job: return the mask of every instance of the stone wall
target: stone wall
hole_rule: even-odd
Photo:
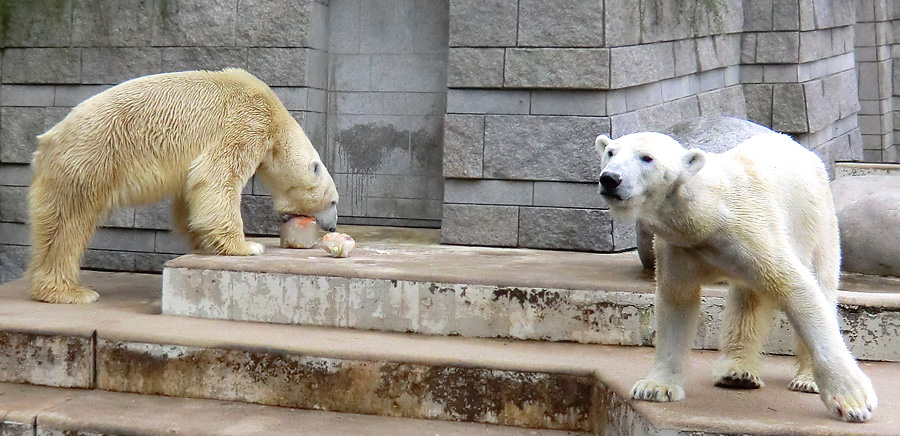
[[[832,165],[835,160],[900,161],[894,99],[900,92],[893,53],[900,30],[900,0],[306,0],[37,0],[2,3],[0,18],[0,281],[19,276],[26,260],[28,162],[38,135],[63,117],[77,102],[128,78],[163,71],[244,66],[273,87],[307,131],[335,176],[341,196],[342,223],[441,227],[445,243],[605,251],[627,250],[635,245],[632,225],[613,221],[595,188],[599,166],[592,139],[601,132],[615,137],[641,130],[657,130],[697,116],[732,115],[789,133]],[[84,260],[86,267],[158,272],[163,262],[188,248],[169,232],[167,203],[115,212],[100,230]],[[279,226],[265,188],[254,180],[245,188],[242,209],[248,234],[275,235]]]

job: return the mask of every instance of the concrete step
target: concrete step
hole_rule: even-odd
[[[664,404],[631,401],[627,394],[632,384],[646,374],[652,363],[651,347],[621,347],[564,343],[511,341],[377,332],[336,328],[216,320],[160,315],[160,276],[84,272],[84,282],[101,292],[101,302],[85,306],[49,305],[27,300],[23,280],[0,286],[0,381],[185,398],[231,401],[305,409],[396,417],[484,423],[508,426],[600,434],[656,435],[707,434],[890,435],[900,426],[900,363],[864,362],[861,367],[873,380],[881,401],[873,422],[859,425],[840,422],[830,416],[817,396],[786,390],[793,373],[793,358],[765,357],[763,377],[767,386],[750,392],[713,388],[710,375],[718,353],[699,351],[691,353],[686,385],[688,398],[683,402]],[[16,396],[0,395],[0,406]],[[72,404],[73,413],[90,409]]]
[[[250,257],[230,257],[189,254],[168,262],[163,274],[162,311],[166,314],[208,318],[338,327],[394,332],[412,332],[433,335],[576,342],[594,344],[651,346],[655,334],[654,285],[652,276],[644,272],[635,252],[608,254],[438,245],[435,231],[347,226],[341,228],[358,240],[358,248],[349,259],[334,259],[317,249],[295,250],[279,248],[275,239],[259,239],[268,246],[265,255]],[[900,279],[844,274],[839,300],[840,321],[846,342],[858,359],[900,362]],[[704,288],[702,320],[693,346],[697,349],[718,350],[724,287]],[[792,355],[795,344],[792,328],[782,314],[777,320],[766,349],[767,353]]]
[[[468,423],[420,420],[284,408],[223,401],[190,399],[99,391],[43,387],[19,384],[0,383],[0,434],[7,436],[147,436],[162,435],[185,436],[252,436],[298,434],[306,436],[355,436],[360,435],[383,436],[574,436],[582,433],[517,428]]]
[[[900,176],[900,164],[894,163],[878,163],[856,162],[835,162],[835,178],[866,175],[896,175]]]

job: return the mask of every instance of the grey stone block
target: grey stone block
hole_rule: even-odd
[[[855,44],[862,47],[873,47],[877,45],[875,27],[875,23],[869,22],[859,22],[854,25],[855,31]]]
[[[137,253],[125,251],[105,250],[98,250],[90,249],[85,251],[81,264],[83,269],[110,271],[126,271],[130,272],[135,270],[135,259]]]
[[[725,86],[725,73],[724,69],[718,69],[716,70],[707,71],[700,74],[700,91],[707,91],[721,88]]]
[[[860,110],[860,100],[857,86],[858,80],[853,70],[848,70],[834,76],[826,80],[840,80],[841,84],[837,85],[840,90],[840,96],[838,98],[840,102],[840,118],[848,117]]]
[[[155,243],[154,242],[155,238],[154,231],[150,230],[132,229],[104,228],[98,228],[87,248],[103,250],[115,250],[145,252],[153,252]]]
[[[444,198],[445,203],[464,204],[520,205],[531,205],[533,200],[534,192],[533,182],[527,181],[495,180],[479,180],[447,179],[445,183]]]
[[[610,133],[609,117],[535,116],[488,116],[485,123],[484,150],[484,178],[523,180],[567,181],[596,181],[599,176],[599,159],[593,146],[594,137],[602,133]]]
[[[28,222],[29,213],[29,209],[27,196],[28,188],[26,187],[0,186],[0,221],[9,222],[24,223]]]
[[[613,220],[612,224],[613,230],[612,234],[613,244],[613,250],[618,252],[636,248],[638,239],[636,227],[636,223]]]
[[[0,284],[19,279],[23,277],[30,257],[30,251],[29,247],[12,245],[0,245]]]
[[[531,104],[530,113],[537,115],[573,115],[596,116],[606,115],[607,93],[599,91],[532,91],[531,96]]]
[[[740,36],[735,34],[733,35],[722,35],[706,37],[697,39],[697,57],[699,61],[701,71],[705,71],[740,64]]]
[[[313,4],[313,0],[266,0],[264,1],[243,1],[237,2],[237,15],[238,19],[235,24],[235,45],[255,47],[308,47]]]
[[[557,249],[608,252],[613,250],[612,229],[612,221],[608,211],[592,209],[522,207],[520,212],[519,227],[519,245],[526,248]]]
[[[342,91],[371,91],[371,70],[372,56],[368,55],[336,55],[331,58],[332,80],[331,89]]]
[[[819,30],[800,33],[799,54],[799,62],[810,62],[832,56],[832,33],[830,29],[825,30]]]
[[[808,120],[806,105],[802,84],[775,84],[773,90],[772,121],[772,129],[780,132],[791,133],[801,133],[809,131]]]
[[[471,46],[478,47],[511,47],[516,45],[518,10],[518,0],[451,0],[449,7],[449,47]]]
[[[510,49],[506,51],[504,75],[504,85],[508,87],[582,89],[604,89],[609,87],[610,57],[609,49],[575,49],[547,48],[545,49]]]
[[[611,129],[614,138],[627,134],[643,131],[657,131],[673,124],[694,118],[699,117],[699,104],[696,96],[679,99],[648,108],[611,117]]]
[[[896,250],[897,234],[888,230],[900,224],[900,196],[897,192],[900,187],[900,178],[895,176],[873,175],[840,178],[831,183],[841,236],[842,269],[853,272],[868,274],[900,276],[900,253]]]
[[[588,0],[563,0],[550,2],[542,0],[520,0],[518,10],[518,30],[517,45],[521,47],[599,47],[604,45],[604,19],[603,2]]]
[[[441,115],[445,114],[446,94],[436,92],[432,93],[424,92],[409,93],[405,92],[339,92],[334,94],[337,113],[363,115],[367,114],[378,115]]]
[[[484,130],[485,117],[481,116],[455,115],[449,114],[444,118],[443,169],[443,176],[449,178],[482,178],[483,170]]]
[[[85,48],[82,52],[82,83],[91,84],[116,84],[137,77],[161,72],[161,54],[159,49],[155,48]]]
[[[2,51],[3,65],[1,77],[3,83],[44,84],[56,84],[79,83],[81,76],[81,50],[76,48],[33,48],[13,49],[9,48]]]
[[[809,132],[815,132],[824,129],[832,123],[840,118],[840,106],[841,91],[840,87],[843,83],[838,77],[838,80],[815,80],[803,84],[803,88],[806,104]]]
[[[308,97],[307,95],[308,103],[308,111],[316,112],[321,113],[325,113],[327,109],[328,99],[328,92],[322,89],[310,88],[308,91]]]
[[[681,76],[694,73],[699,71],[699,61],[697,49],[697,39],[692,38],[673,42],[675,65],[675,76]]]
[[[536,181],[534,184],[534,193],[533,206],[598,209],[604,209],[608,208],[607,203],[599,193],[599,186],[597,182],[581,183],[555,182],[546,182]]]
[[[209,0],[195,0],[193,1],[157,1],[153,13],[153,26],[152,45],[157,46],[175,47],[182,46],[235,46],[234,33],[237,9],[234,1]]]
[[[447,86],[452,88],[456,87],[465,88],[501,88],[503,84],[504,50],[500,48],[450,48],[448,56]]]
[[[778,15],[782,14],[773,14],[773,0],[756,0],[744,3],[743,7],[744,23],[744,31],[762,32],[773,30],[773,15]]]
[[[398,198],[407,199],[442,199],[442,191],[432,193],[432,185],[438,186],[443,185],[443,178],[438,176],[393,175],[385,174],[337,174],[335,181],[338,186],[339,191],[350,191],[349,196],[358,197]]]
[[[36,136],[45,132],[65,117],[69,110],[68,108],[48,107],[5,107],[0,110],[0,148],[0,162],[9,163],[30,163],[32,155],[38,145]]]
[[[114,228],[133,228],[135,219],[135,209],[130,207],[119,208],[112,211],[109,216],[102,220],[100,224],[101,227]]]
[[[152,21],[154,6],[153,0],[74,0],[72,14],[72,42],[74,46],[114,47],[137,46],[150,46],[152,35]]]
[[[700,77],[697,75],[688,75],[665,80],[660,83],[663,101],[671,101],[686,97],[690,95],[694,95],[700,91]]]
[[[527,91],[489,90],[466,90],[450,89],[447,94],[447,113],[504,114],[525,114],[529,112],[531,94]]]
[[[612,47],[635,45],[640,42],[641,28],[641,19],[640,2],[631,0],[606,0],[604,13],[605,15],[605,42],[607,46]]]
[[[629,111],[634,111],[662,103],[663,99],[662,89],[660,81],[637,86],[626,89],[626,109]]]
[[[248,49],[244,48],[218,47],[167,47],[161,49],[161,70],[167,72],[193,70],[218,70],[229,67],[246,68],[248,53]]]
[[[446,53],[448,49],[449,21],[449,2],[442,1],[416,0],[413,15],[413,31],[415,35],[413,43],[413,51],[417,53]]]
[[[757,34],[757,39],[755,59],[756,63],[796,63],[799,59],[799,32],[771,32]]]
[[[54,106],[72,107],[75,106],[87,99],[111,87],[110,85],[61,85],[55,87]]]
[[[135,253],[135,265],[134,272],[159,273],[163,271],[165,263],[180,256],[177,254],[138,253]]]
[[[29,237],[29,228],[24,223],[10,223],[0,222],[0,245],[4,244],[9,245],[20,245],[24,246],[30,244]]]
[[[135,228],[148,229],[167,230],[172,228],[171,218],[172,210],[172,203],[169,198],[160,202],[135,208],[134,221]]]
[[[763,70],[763,82],[768,83],[795,83],[800,81],[800,71],[803,65],[791,64],[771,64],[767,65],[759,65]]]
[[[693,32],[692,25],[695,12],[695,2],[685,2],[678,0],[641,1],[641,43],[649,43],[685,39],[691,37]]]
[[[698,99],[700,107],[700,115],[704,117],[710,117],[729,116],[743,119],[747,116],[745,104],[745,98],[740,86],[736,85],[699,94]]]
[[[185,254],[191,252],[192,249],[186,237],[175,232],[165,231],[155,231],[155,241],[154,250],[149,250],[157,253],[176,254]]]
[[[419,199],[385,198],[371,197],[366,200],[366,216],[383,218],[421,220],[435,221],[441,219],[441,208],[443,203],[438,200]]]
[[[745,33],[741,35],[741,63],[745,65],[756,63],[757,34],[753,33]]]
[[[328,19],[327,24],[329,28],[328,43],[328,49],[333,54],[359,54],[360,32],[360,0],[345,0],[343,1],[338,1],[328,5]]]
[[[32,175],[30,166],[26,164],[0,164],[0,185],[11,186],[30,186],[32,179]]]
[[[446,66],[447,56],[438,54],[410,54],[406,55],[386,55],[373,57],[371,65],[371,91],[429,92],[441,91],[445,90],[447,85],[447,70]]]
[[[620,88],[667,79],[675,76],[675,63],[673,46],[671,42],[624,47],[610,49],[610,70],[611,74],[610,83],[611,88]]]
[[[52,47],[69,46],[71,41],[72,25],[72,0],[46,0],[12,1],[7,0],[3,4],[3,18],[0,28],[2,35],[0,39],[0,46],[7,47]]]
[[[360,53],[412,53],[415,39],[413,18],[416,0],[369,0],[360,2],[359,22],[360,34],[365,36],[359,40]]]
[[[54,102],[55,87],[48,85],[3,85],[0,89],[0,105],[5,106],[53,106]]]
[[[303,87],[271,87],[282,103],[288,111],[300,111],[308,109],[308,100],[309,88]]]
[[[773,7],[774,12],[772,19],[772,30],[779,31],[790,31],[799,30],[800,25],[799,20],[800,15],[799,8],[799,4],[797,0],[774,0]],[[758,3],[756,2],[748,2],[751,3]]]
[[[281,221],[279,216],[274,210],[271,197],[264,196],[243,195],[241,201],[241,214],[244,225],[244,233],[254,235],[278,235],[280,231]]]
[[[515,206],[459,205],[446,203],[443,207],[443,215],[441,229],[441,243],[447,244],[493,246],[513,247],[517,245],[518,239],[519,217],[519,207]]]
[[[247,70],[270,86],[308,86],[308,73],[310,66],[307,62],[310,50],[303,48],[255,48],[248,51]]]

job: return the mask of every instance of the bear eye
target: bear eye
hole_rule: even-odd
[[[646,163],[649,163],[653,161],[653,159],[651,156],[647,155],[642,155],[641,158],[642,161]]]
[[[608,150],[606,154],[608,155],[606,156],[612,157],[614,155],[614,151],[612,150]]]

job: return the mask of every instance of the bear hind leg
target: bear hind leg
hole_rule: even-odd
[[[789,389],[794,391],[810,393],[819,393],[818,387],[815,381],[812,364],[812,358],[808,349],[801,339],[798,337],[797,342],[796,355],[798,366],[798,370],[796,375],[789,384]]]
[[[63,201],[55,203],[54,198],[41,190],[39,182],[30,194],[31,212],[32,257],[26,275],[30,280],[30,295],[36,300],[51,303],[84,304],[96,301],[100,296],[94,291],[78,284],[80,261],[99,220],[100,214],[92,210],[88,204]]]
[[[764,383],[759,376],[761,371],[760,352],[774,319],[774,308],[771,302],[760,296],[758,292],[733,286],[729,291],[723,317],[723,329],[722,348],[724,355],[714,371],[714,384],[719,387],[741,389],[754,389],[763,387]]]

